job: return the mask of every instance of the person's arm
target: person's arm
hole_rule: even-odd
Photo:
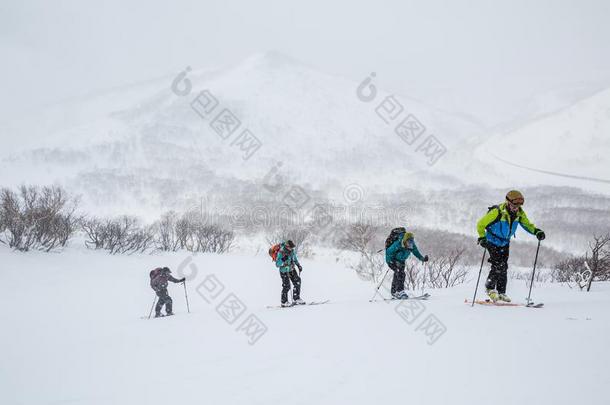
[[[519,223],[524,230],[533,235],[534,235],[540,239],[544,239],[544,232],[540,229],[539,229],[530,221],[525,212],[521,209],[519,221]],[[538,237],[542,234],[542,238]]]
[[[175,278],[171,275],[170,274],[168,280],[174,283],[180,283],[185,281],[185,280],[184,276],[182,279],[177,279]]]
[[[296,252],[297,251],[293,251],[292,254],[292,260],[295,265],[296,265],[298,269],[299,267],[299,271],[302,271],[302,267],[297,257]]]
[[[413,240],[413,247],[412,251],[415,256],[420,260],[423,261],[427,261],[427,256],[424,257],[420,252],[417,247],[417,246]]]
[[[478,237],[481,238],[486,236],[486,228],[498,217],[499,213],[499,208],[495,207],[492,209],[477,222],[477,229]]]

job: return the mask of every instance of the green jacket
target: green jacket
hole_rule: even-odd
[[[477,231],[479,237],[486,237],[488,242],[496,246],[505,246],[509,244],[510,238],[514,236],[518,226],[519,225],[530,234],[536,235],[540,230],[536,228],[534,224],[530,222],[524,210],[520,207],[512,221],[507,206],[506,202],[491,208],[477,223]]]

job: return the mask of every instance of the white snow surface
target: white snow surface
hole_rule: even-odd
[[[148,284],[148,272],[154,267],[167,265],[175,271],[189,256],[185,253],[119,256],[72,247],[61,254],[17,253],[0,246],[3,281],[3,308],[1,312],[0,399],[1,404],[307,404],[381,404],[400,403],[423,404],[606,404],[610,356],[606,343],[610,328],[610,284],[596,283],[589,294],[554,284],[536,285],[532,296],[546,305],[543,309],[485,307],[464,305],[464,299],[472,295],[477,269],[468,284],[445,290],[429,290],[433,298],[423,303],[424,313],[410,325],[396,313],[397,302],[370,302],[373,284],[359,280],[353,271],[329,258],[303,259],[303,299],[332,301],[325,305],[273,310],[265,306],[279,304],[280,278],[267,255],[196,255],[190,262],[198,271],[187,283],[191,312],[187,313],[182,285],[170,284],[176,317],[146,320],[154,295]],[[232,292],[246,305],[246,312],[231,326],[216,311],[216,306]],[[235,331],[243,319],[253,313],[269,330],[252,346],[245,334]],[[196,288],[212,273],[226,287],[210,304],[199,295]],[[435,315],[447,329],[433,345],[418,325],[429,315]],[[521,302],[528,293],[523,281],[510,280],[508,293]]]

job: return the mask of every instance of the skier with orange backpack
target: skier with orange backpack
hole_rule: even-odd
[[[306,303],[300,297],[301,280],[300,273],[303,269],[297,258],[295,250],[295,243],[291,240],[274,245],[269,249],[269,253],[279,271],[282,282],[281,307],[287,307],[294,305],[303,305]],[[293,286],[292,303],[288,303],[288,294],[291,281]],[[297,273],[295,266],[299,269]]]

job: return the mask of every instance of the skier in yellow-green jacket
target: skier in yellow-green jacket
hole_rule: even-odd
[[[536,236],[538,240],[545,240],[545,234],[542,230],[537,228],[528,218],[523,208],[524,200],[522,193],[516,190],[512,190],[507,193],[505,202],[490,207],[486,215],[477,222],[478,244],[488,250],[490,256],[488,260],[492,265],[485,285],[488,296],[493,301],[499,301],[511,302],[510,298],[506,295],[508,260],[509,254],[510,238],[514,236],[519,225],[529,233]]]

